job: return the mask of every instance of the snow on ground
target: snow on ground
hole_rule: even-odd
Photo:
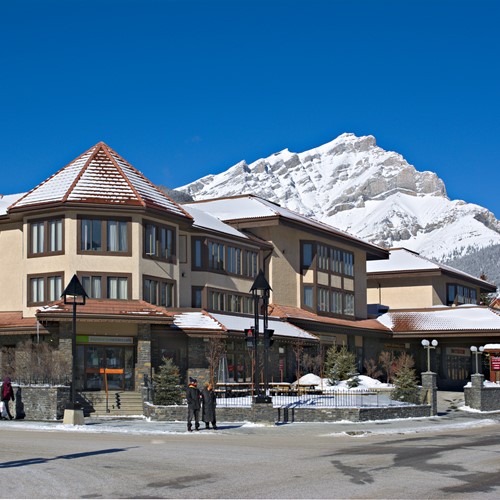
[[[383,383],[376,379],[363,375],[358,375],[359,385],[354,388],[348,388],[348,381],[342,381],[335,385],[331,384],[328,378],[322,378],[316,375],[310,373],[303,376],[291,384],[292,389],[298,386],[314,387],[318,390],[329,390],[353,392],[360,392],[374,389],[393,388],[392,384]]]

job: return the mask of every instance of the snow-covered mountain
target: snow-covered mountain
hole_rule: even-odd
[[[358,137],[352,134],[343,134],[329,143],[302,153],[293,153],[287,149],[249,164],[242,161],[220,174],[207,176],[177,189],[190,195],[196,200],[250,193],[266,198],[305,215],[312,217],[385,247],[406,247],[441,262],[449,261],[500,243],[500,223],[489,210],[474,204],[448,199],[443,181],[430,171],[419,172],[398,153],[384,150],[377,146],[374,136]]]

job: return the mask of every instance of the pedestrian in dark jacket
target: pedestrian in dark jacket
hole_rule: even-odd
[[[10,400],[15,401],[14,392],[11,384],[11,380],[9,377],[5,377],[3,383],[1,393],[1,399],[3,403],[4,401],[5,408],[9,418],[10,418],[12,421],[13,417],[10,412],[9,405]]]
[[[195,423],[195,430],[199,430],[200,423],[201,395],[199,390],[197,387],[197,380],[190,377],[187,391],[186,396],[188,407],[187,429],[190,433],[192,430],[192,421],[194,417]]]
[[[210,423],[212,423],[213,430],[217,430],[216,419],[216,395],[214,391],[211,383],[205,382],[203,391],[201,391],[203,404],[202,419],[205,424],[206,429],[210,428]]]

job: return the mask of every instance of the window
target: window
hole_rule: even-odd
[[[198,239],[196,239],[195,241],[194,239],[193,254],[193,267],[198,268],[202,268],[202,240]]]
[[[219,311],[224,311],[225,309],[225,302],[224,298],[225,298],[224,294],[222,292],[214,291],[210,291],[208,295],[209,299],[209,309]]]
[[[258,252],[246,250],[244,252],[244,265],[243,274],[248,277],[255,278],[258,273]]]
[[[452,284],[447,284],[447,305],[475,304],[477,304],[477,293],[476,289],[460,285]]]
[[[208,242],[208,265],[209,269],[220,270],[224,270],[225,266],[224,259],[225,248],[224,244],[220,243],[212,242]]]
[[[309,308],[313,308],[313,287],[311,286],[304,286],[304,296],[303,298],[304,306]]]
[[[241,273],[241,256],[242,252],[240,248],[228,247],[227,260],[227,272],[240,275]]]
[[[175,256],[175,230],[173,228],[152,223],[146,221],[144,235],[145,235],[144,250],[145,255],[151,257],[167,261],[172,261]]]
[[[354,272],[354,253],[318,242],[301,241],[301,251],[302,271],[311,270],[315,273],[308,272],[302,291],[302,303],[304,307],[323,315],[354,316],[354,293],[352,293]]]
[[[120,299],[124,300],[128,298],[128,282],[127,278],[123,277],[107,277],[107,299]]]
[[[79,217],[78,241],[78,253],[106,253],[116,255],[131,255],[130,246],[130,219],[119,218],[113,219],[89,218]]]
[[[202,296],[203,288],[199,287],[193,287],[192,290],[192,307],[197,308],[202,308]]]
[[[43,304],[43,303],[56,301],[60,299],[62,293],[63,273],[54,275],[53,274],[31,275],[28,276],[28,299],[27,297],[28,306]]]
[[[89,298],[93,298],[98,299],[102,298],[102,276],[83,276],[81,280],[82,285],[86,292]]]
[[[344,296],[344,314],[350,316],[354,316],[354,295],[347,292]]]
[[[174,307],[174,282],[169,281],[158,278],[144,277],[143,284],[143,298],[145,301],[155,305],[159,305],[165,307]]]
[[[61,218],[42,221],[34,221],[29,223],[29,240],[28,244],[29,252],[29,257],[51,254],[63,253],[63,222]]]
[[[309,267],[312,265],[313,257],[313,247],[312,243],[303,243],[302,248],[302,267]]]
[[[97,274],[78,273],[79,278],[89,298],[93,298],[98,299],[102,298],[123,300],[130,299],[131,281],[131,275],[127,273],[128,274],[103,273]]]
[[[252,295],[246,295],[227,291],[208,289],[206,297],[207,297],[207,302],[206,309],[214,311],[223,311],[237,313],[243,313],[250,314],[254,312],[253,299]],[[205,307],[202,301],[202,289],[193,287],[193,307]]]

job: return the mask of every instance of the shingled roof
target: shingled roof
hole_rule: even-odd
[[[9,212],[48,204],[71,203],[82,203],[145,207],[169,212],[175,215],[191,219],[191,216],[117,153],[102,141],[94,146],[37,186],[15,202],[8,208]]]

